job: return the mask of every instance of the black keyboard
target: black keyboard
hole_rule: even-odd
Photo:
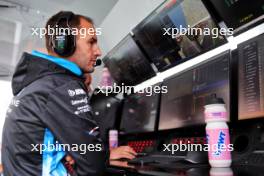
[[[141,165],[145,164],[156,163],[170,163],[180,161],[184,159],[186,157],[184,156],[178,156],[162,155],[146,155],[148,156],[138,157],[137,157],[133,159],[128,161],[129,164]]]
[[[184,160],[179,160],[181,161],[170,163],[150,163],[150,165],[156,167],[164,169],[182,169],[199,168],[208,168],[209,166],[210,165],[205,163],[203,164],[197,164],[189,162]]]

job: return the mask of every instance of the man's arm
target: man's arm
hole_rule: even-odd
[[[92,119],[90,105],[89,107],[87,94],[85,92],[77,82],[73,81],[55,89],[49,96],[43,116],[43,122],[47,127],[53,134],[60,144],[64,144],[77,147],[79,151],[73,150],[67,151],[65,152],[74,159],[75,163],[76,171],[77,175],[94,175],[99,176],[104,170],[106,165],[106,161],[108,157],[106,153],[102,142],[99,136],[99,132],[98,127],[94,120]]]

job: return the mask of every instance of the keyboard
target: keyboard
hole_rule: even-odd
[[[184,156],[176,156],[160,155],[146,155],[148,156],[138,157],[137,157],[133,159],[128,161],[128,164],[133,164],[138,165],[154,163],[170,163],[180,161],[184,159],[186,157]]]
[[[171,163],[151,163],[150,165],[158,168],[167,169],[190,169],[201,168],[199,169],[206,168],[210,168],[209,164],[196,164],[188,162],[183,160],[184,161],[180,160],[182,161]]]
[[[135,152],[139,153],[143,153],[146,150],[152,150],[153,146],[154,148],[155,142],[154,140],[142,140],[140,141],[130,141],[126,144],[135,150]]]

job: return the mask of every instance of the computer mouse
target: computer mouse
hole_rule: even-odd
[[[136,157],[141,157],[148,156],[148,153],[137,153]]]

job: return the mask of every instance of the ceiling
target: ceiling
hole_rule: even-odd
[[[70,10],[74,12],[75,13],[81,14],[93,18],[96,24],[100,25],[104,19],[111,10],[118,0],[55,0],[4,0],[0,0],[0,5],[7,5],[16,6],[16,7],[28,12],[33,12],[37,13],[34,15],[40,14],[44,14],[47,18],[61,10]]]

